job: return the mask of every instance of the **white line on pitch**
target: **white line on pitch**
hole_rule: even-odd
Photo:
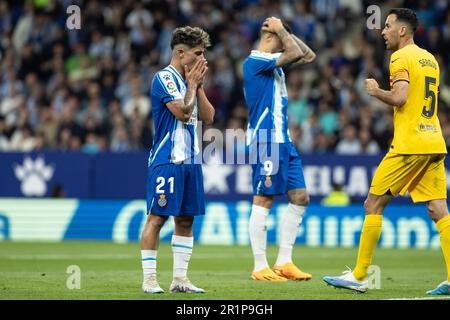
[[[386,300],[429,300],[446,299],[450,299],[450,296],[445,296],[441,297],[422,297],[404,298],[395,298],[383,299]]]

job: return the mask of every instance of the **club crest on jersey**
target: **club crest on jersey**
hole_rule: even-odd
[[[167,198],[166,200],[165,195],[160,195],[160,197],[157,202],[160,207],[162,207],[166,206],[167,202]]]
[[[264,186],[267,188],[270,188],[272,185],[271,177],[270,176],[266,176],[266,178],[264,182]]]

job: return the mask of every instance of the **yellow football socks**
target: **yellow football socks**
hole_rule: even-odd
[[[450,281],[450,215],[448,215],[436,222],[436,226],[440,234],[441,246],[446,264],[447,270],[447,281]]]
[[[356,266],[353,272],[354,275],[357,280],[362,280],[366,277],[367,273],[367,268],[370,266],[375,248],[380,237],[382,226],[382,215],[374,214],[367,214],[365,218],[360,239],[358,255]]]

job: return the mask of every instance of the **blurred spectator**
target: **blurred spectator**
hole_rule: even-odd
[[[333,133],[337,129],[338,123],[338,118],[336,113],[329,104],[325,101],[321,101],[319,105],[319,121],[322,132],[329,135]]]
[[[376,141],[372,140],[371,137],[370,132],[366,129],[360,130],[359,137],[359,138],[361,146],[361,153],[366,154],[377,154],[381,151]]]
[[[94,132],[90,132],[86,134],[85,142],[82,147],[81,145],[80,147],[83,152],[90,154],[95,154],[99,152],[100,150],[100,146],[98,142],[98,138],[96,134]]]
[[[142,94],[140,88],[139,83],[134,82],[131,88],[131,95],[126,101],[123,108],[123,112],[126,117],[130,119],[136,111],[141,117],[145,118],[149,115],[150,111],[150,100],[148,96]]]
[[[20,107],[24,105],[24,96],[19,94],[17,90],[16,86],[10,86],[8,94],[3,99],[0,104],[0,115],[6,118],[6,123],[10,125],[14,125],[18,120],[18,115]]]
[[[131,145],[129,138],[128,132],[124,126],[119,126],[114,129],[112,136],[111,143],[111,150],[115,152],[123,152],[130,151],[132,150]]]
[[[44,133],[42,132],[37,132],[35,136],[34,152],[35,151],[44,151],[47,149],[47,145]]]
[[[48,107],[44,107],[40,109],[40,119],[39,124],[37,128],[42,133],[44,137],[48,147],[57,146],[57,141],[58,129],[60,124],[58,119],[56,118],[55,113],[52,108]]]
[[[289,102],[290,133],[297,148],[302,152],[354,154],[361,153],[374,154],[388,150],[392,136],[392,108],[367,95],[365,91],[365,78],[374,77],[385,90],[389,85],[388,67],[389,55],[379,30],[366,30],[365,2],[345,0],[267,1],[258,0],[225,2],[205,0],[180,1],[124,1],[114,2],[76,0],[81,9],[82,30],[67,30],[65,26],[67,1],[27,1],[17,2],[0,0],[0,150],[53,149],[92,152],[139,150],[150,148],[153,134],[151,103],[149,97],[152,78],[155,72],[168,64],[171,56],[170,41],[174,27],[192,24],[205,28],[211,34],[212,46],[206,53],[209,69],[204,88],[217,113],[213,127],[224,132],[228,127],[246,129],[248,118],[242,90],[242,62],[256,45],[261,24],[267,16],[278,15],[290,24],[295,33],[319,54],[314,64],[285,69]],[[450,110],[450,7],[447,1],[416,1],[396,0],[395,6],[406,6],[416,10],[420,23],[416,36],[417,43],[434,54],[440,65],[441,75],[439,102],[441,124],[444,137],[450,146],[450,123],[446,115]],[[380,1],[384,14],[393,5],[393,1]]]
[[[9,142],[7,128],[6,123],[3,117],[0,114],[0,151],[5,151],[9,150]]]
[[[308,107],[307,101],[306,97],[301,97],[300,92],[301,94],[300,88],[292,87],[289,91],[288,113],[289,117],[293,124],[297,124],[301,125],[307,121],[310,116],[311,111]]]
[[[350,204],[350,198],[348,194],[344,191],[343,190],[343,186],[337,183],[333,183],[333,189],[326,197],[321,200],[321,204],[325,206],[346,206]]]
[[[69,128],[65,127],[61,127],[63,128],[59,131],[58,136],[57,149],[60,151],[67,151],[71,149],[71,142],[72,134]]]
[[[31,128],[28,124],[26,124],[21,127],[18,127],[14,132],[11,138],[10,143],[10,150],[21,151],[30,151],[34,149],[36,144],[36,140],[35,139],[34,134]]]
[[[342,136],[343,136],[339,143],[337,144],[336,149],[336,153],[344,155],[355,155],[361,153],[361,142],[358,140],[356,128],[352,125],[347,125],[344,129]]]

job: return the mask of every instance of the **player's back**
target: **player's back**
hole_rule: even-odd
[[[402,107],[394,106],[394,136],[390,151],[399,154],[421,154],[446,153],[446,146],[443,138],[437,113],[438,109],[439,71],[439,66],[436,60],[432,54],[414,44],[410,44],[394,52],[391,57],[390,66],[390,77],[391,91],[395,82],[400,81],[409,81],[407,100]]]

